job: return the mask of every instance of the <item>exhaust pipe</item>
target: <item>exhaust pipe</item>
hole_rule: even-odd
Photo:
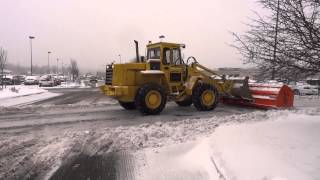
[[[138,64],[140,62],[139,49],[138,41],[136,40],[134,40],[136,51],[136,60]]]

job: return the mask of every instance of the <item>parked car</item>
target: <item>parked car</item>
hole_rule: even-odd
[[[27,76],[24,83],[26,85],[38,85],[39,83],[39,76]]]
[[[66,77],[62,75],[59,75],[58,78],[61,82],[66,82]]]
[[[50,74],[54,79],[55,80],[57,85],[61,85],[61,81],[62,82],[60,78],[59,79],[59,75],[55,74]]]
[[[312,85],[305,83],[298,83],[295,85],[290,85],[290,86],[293,90],[296,96],[297,95],[318,95],[319,93],[319,87],[314,85]]]
[[[18,75],[14,75],[12,80],[14,85],[20,85],[22,83],[20,77]]]
[[[39,85],[40,87],[45,86],[54,87],[52,86],[57,86],[58,84],[56,79],[51,75],[44,75],[40,77]]]
[[[20,80],[20,84],[23,84],[24,83],[27,76],[23,75],[17,75],[16,77],[19,82]]]
[[[12,75],[2,75],[0,78],[0,85],[13,85],[14,84],[13,77]]]
[[[91,77],[90,78],[89,82],[93,84],[96,84],[98,81],[97,77],[93,76]]]

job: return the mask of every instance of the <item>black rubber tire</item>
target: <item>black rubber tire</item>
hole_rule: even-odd
[[[192,105],[192,98],[190,97],[186,98],[185,100],[181,101],[176,101],[176,104],[179,106],[183,107],[187,107]]]
[[[128,110],[132,110],[136,109],[135,102],[126,102],[118,101],[121,106],[125,109]]]
[[[167,99],[165,92],[165,91],[160,85],[151,83],[153,84],[147,84],[140,88],[137,93],[135,101],[135,104],[138,110],[142,113],[148,115],[154,115],[158,114],[163,111],[163,110],[165,107]],[[152,109],[148,107],[147,106],[145,102],[146,95],[147,95],[149,91],[154,90],[159,92],[162,98],[160,99],[162,100],[160,104],[156,109]]]
[[[216,108],[217,105],[219,101],[219,95],[217,89],[212,85],[205,83],[199,83],[194,87],[192,97],[192,101],[197,110],[202,111],[210,111]],[[215,96],[215,100],[213,104],[209,106],[203,104],[202,99],[201,101],[202,93],[207,90],[211,90],[214,92]]]

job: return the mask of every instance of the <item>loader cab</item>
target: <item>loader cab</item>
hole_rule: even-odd
[[[182,45],[181,44],[171,43],[161,42],[159,43],[151,44],[147,45],[147,62],[149,62],[150,66],[150,70],[158,70],[163,71],[170,86],[170,87],[174,89],[182,84],[184,80],[185,63],[184,62],[181,55],[181,49]],[[177,92],[177,89],[172,91]]]
[[[184,47],[184,45],[172,43],[167,43],[161,42],[159,43],[151,44],[147,45],[147,60],[151,61],[154,60],[158,60],[159,63],[163,65],[179,65],[184,64],[181,54],[181,47]]]

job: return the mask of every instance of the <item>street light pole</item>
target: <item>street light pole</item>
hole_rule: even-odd
[[[30,41],[30,45],[31,59],[31,63],[30,72],[31,76],[33,73],[32,69],[33,71],[32,66],[33,66],[32,63],[32,39],[36,38],[32,36],[29,36]]]
[[[65,63],[61,62],[62,71],[63,79],[64,77],[64,64]]]
[[[50,74],[50,56],[51,52],[49,50],[48,55],[48,74]]]
[[[59,72],[58,69],[58,65],[59,59],[57,57],[57,73],[56,71],[58,77]]]

